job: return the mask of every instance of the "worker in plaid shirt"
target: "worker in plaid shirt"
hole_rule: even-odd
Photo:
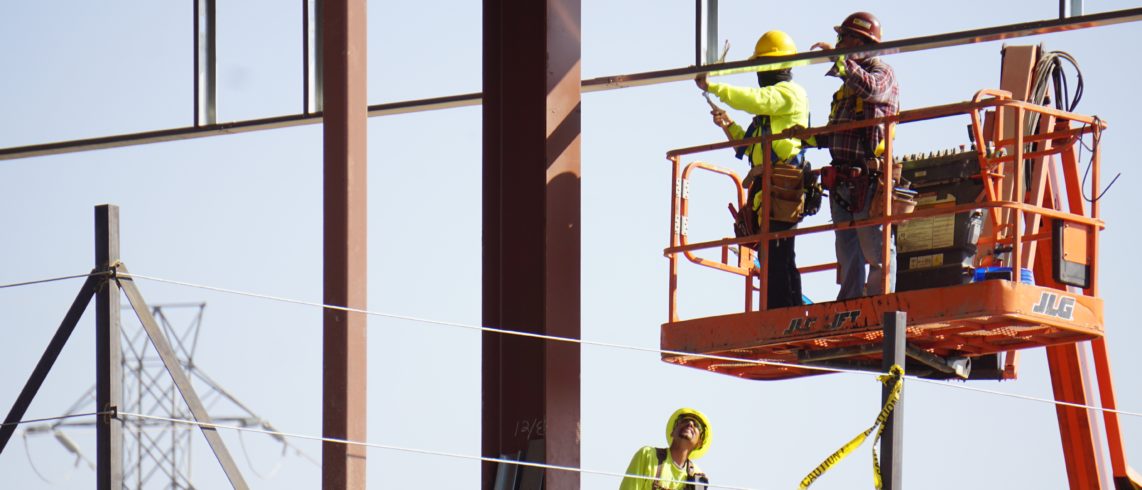
[[[868,219],[871,201],[876,191],[877,179],[869,175],[868,163],[883,151],[885,127],[877,126],[816,136],[816,146],[830,149],[833,165],[842,177],[830,191],[830,207],[834,224]],[[829,124],[834,124],[875,118],[896,114],[899,107],[898,87],[892,68],[877,57],[856,54],[838,57],[826,75],[839,77],[843,82],[832,103]],[[883,234],[881,226],[836,230],[836,248],[841,288],[837,299],[841,300],[869,295],[883,294],[883,275],[886,269],[889,276],[889,293],[895,288],[895,244],[890,242],[890,260],[887,268],[882,265]],[[881,38],[880,21],[867,12],[857,12],[847,17],[841,25],[834,28],[838,35],[836,49],[849,48],[879,43]],[[830,43],[818,42],[811,48],[830,50],[834,48]]]

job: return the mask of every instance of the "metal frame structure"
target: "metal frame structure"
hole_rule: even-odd
[[[366,172],[365,123],[366,117],[484,104],[484,141],[485,323],[512,328],[536,328],[547,334],[576,338],[579,333],[579,102],[581,93],[685,80],[705,71],[750,70],[773,63],[819,64],[834,55],[855,53],[892,54],[1142,20],[1142,8],[1045,21],[1032,22],[886,42],[871,48],[806,53],[761,61],[732,62],[580,80],[579,0],[484,0],[484,92],[368,106],[365,96],[365,0],[303,0],[303,109],[300,114],[217,124],[214,80],[214,0],[199,0],[195,7],[195,113],[192,127],[0,149],[0,160],[193,138],[322,122],[325,145],[324,262],[324,302],[351,310],[327,310],[324,319],[324,436],[348,440],[365,439],[365,341],[366,241]],[[522,445],[507,432],[511,416],[533,417],[545,426],[544,462],[574,466],[578,465],[578,347],[485,337],[485,404],[483,453],[489,456],[508,454]],[[122,478],[122,467],[110,459],[122,434],[113,412],[123,393],[114,381],[117,327],[117,295],[100,296],[100,412],[100,484],[103,489]],[[101,284],[113,282],[123,288],[152,339],[161,336],[130,279],[122,278],[117,249],[108,242],[96,276],[88,280],[9,418],[20,418],[89,298]],[[324,488],[365,488],[364,448],[326,442],[323,453]],[[205,421],[206,413],[166,347],[163,359],[197,419]],[[235,486],[245,487],[213,428],[202,428]],[[549,488],[578,488],[578,478],[547,474]],[[530,378],[512,367],[520,360],[544,367]],[[485,464],[483,484],[490,487],[495,468]],[[0,447],[12,435],[0,430]],[[506,145],[509,135],[522,145]],[[1046,213],[1039,207],[1015,209]],[[717,0],[707,0],[712,14]]]
[[[883,42],[874,47],[852,48],[842,50],[805,52],[786,57],[769,57],[764,60],[738,61],[621,75],[604,76],[582,81],[581,93],[585,93],[689,80],[699,73],[745,69],[783,63],[803,63],[807,65],[828,62],[832,56],[862,52],[878,54],[895,54],[1016,38],[1118,24],[1142,20],[1142,7],[1059,19],[1028,22]],[[172,128],[136,133],[4,148],[0,148],[0,161],[32,157],[224,135],[321,123],[322,119],[320,99],[324,83],[320,77],[323,69],[315,69],[306,80],[317,77],[304,92],[308,94],[315,91],[314,98],[302,100],[309,111],[297,114],[221,123],[199,127]],[[483,93],[469,93],[423,99],[368,105],[368,117],[374,117],[478,105],[483,101]],[[312,64],[311,59],[304,59],[305,66]]]

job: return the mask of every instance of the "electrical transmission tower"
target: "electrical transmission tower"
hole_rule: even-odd
[[[128,417],[123,420],[123,488],[140,490],[158,488],[177,490],[197,488],[192,479],[192,443],[199,429],[194,425],[150,419]],[[253,427],[274,431],[273,427],[210,377],[194,361],[206,303],[174,303],[153,306],[151,310],[176,353],[180,364],[195,384],[205,406],[211,413],[226,412],[211,417],[214,423]],[[122,330],[122,363],[123,412],[145,414],[175,420],[193,420],[192,415],[141,325],[124,322]],[[72,422],[66,418],[53,423],[28,427],[24,432],[25,447],[29,436],[52,434],[65,449],[76,457],[76,465],[83,461],[93,469],[93,463],[67,433],[69,429],[94,428],[93,422]],[[64,415],[78,414],[96,403],[94,385],[74,403]],[[291,451],[319,467],[319,462],[291,444],[281,436],[272,436],[280,444],[283,458]],[[246,453],[247,462],[253,472],[264,478],[271,478],[280,467],[281,461],[267,472],[259,473]],[[182,328],[176,328],[170,317],[183,318],[188,314],[173,314],[178,310],[190,310],[189,319]],[[29,459],[35,472],[46,482],[53,482],[36,468],[33,457],[29,451]],[[241,439],[244,454],[245,441]]]

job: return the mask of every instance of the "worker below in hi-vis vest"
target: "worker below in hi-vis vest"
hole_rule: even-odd
[[[725,112],[711,103],[714,123],[722,129],[728,139],[737,140],[778,133],[794,126],[808,126],[809,112],[807,93],[803,87],[792,81],[791,68],[780,68],[757,72],[758,88],[749,88],[720,83],[708,83],[706,74],[699,74],[695,81],[699,88],[716,96],[728,106],[755,115],[747,129],[732,121]],[[761,180],[764,151],[770,151],[774,169],[780,169],[774,180],[777,186],[771,206],[770,232],[793,229],[804,214],[804,188],[800,180],[804,164],[801,139],[780,139],[772,142],[771,148],[765,150],[760,143],[735,148],[737,159],[747,158],[752,168],[742,183],[749,191],[747,205],[738,211],[737,236],[753,235],[760,230],[760,212],[765,194],[762,190],[770,185]],[[802,305],[801,277],[796,265],[794,236],[769,241],[768,253],[769,261],[767,302],[768,308]],[[785,32],[775,30],[767,32],[758,39],[751,60],[766,57],[793,55],[797,52],[794,42]]]
[[[692,461],[701,457],[710,447],[711,436],[708,419],[699,411],[689,408],[681,408],[672,414],[666,425],[667,448],[643,447],[636,452],[629,463],[626,474],[620,485],[619,490],[705,490],[708,480],[703,472]],[[638,476],[655,478],[637,478]]]
[[[830,206],[833,223],[847,223],[869,218],[872,201],[877,189],[881,172],[886,171],[880,157],[886,136],[882,124],[870,127],[819,135],[809,143],[829,150],[832,158],[831,166],[822,169],[821,180],[830,193]],[[899,108],[899,88],[892,68],[877,57],[861,54],[835,57],[833,66],[826,75],[841,78],[842,86],[834,95],[830,112],[829,125],[876,118],[896,114]],[[835,244],[838,264],[839,300],[885,293],[883,286],[886,270],[889,278],[889,293],[895,289],[896,254],[894,241],[889,243],[890,259],[886,268],[882,263],[883,236],[881,225],[837,230]],[[837,50],[880,43],[881,38],[881,24],[875,16],[866,12],[857,12],[848,16],[835,30],[837,34]],[[834,49],[830,43],[818,42],[811,49]]]

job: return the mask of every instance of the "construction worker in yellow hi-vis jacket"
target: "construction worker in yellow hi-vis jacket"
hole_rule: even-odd
[[[673,413],[666,424],[667,448],[647,446],[640,448],[633,456],[626,471],[627,475],[620,484],[619,490],[699,490],[704,489],[708,481],[705,474],[692,462],[706,453],[710,446],[711,436],[709,422],[705,415],[693,408],[681,408]],[[636,478],[638,476],[651,478]]]

